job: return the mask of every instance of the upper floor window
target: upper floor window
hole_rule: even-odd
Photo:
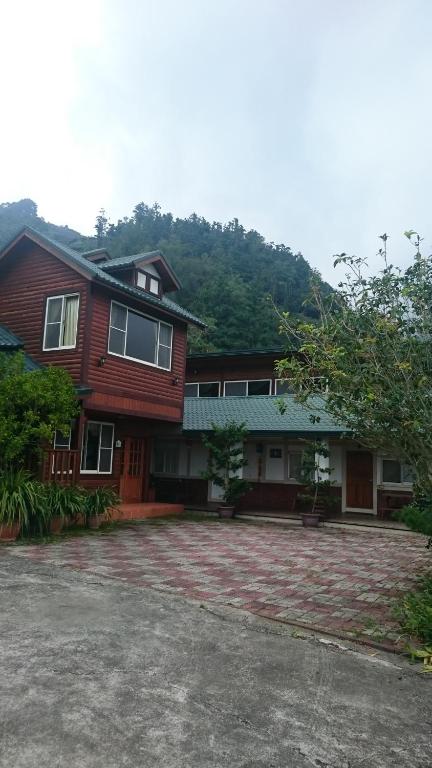
[[[137,274],[137,285],[147,291],[159,297],[161,293],[161,288],[160,279],[146,272],[138,271]]]
[[[269,380],[252,380],[248,381],[226,381],[224,384],[224,396],[253,396],[270,395],[271,381]]]
[[[173,330],[172,326],[160,321],[150,318],[113,301],[111,305],[111,311],[108,350],[111,354],[122,356],[133,360],[150,364],[167,370],[171,369],[172,343]]]
[[[203,382],[199,383],[189,383],[185,384],[185,397],[219,397],[220,391],[220,386],[219,382]]]
[[[47,298],[45,321],[43,348],[44,351],[57,349],[70,349],[76,346],[79,304],[79,294],[72,294],[70,295],[55,296]]]

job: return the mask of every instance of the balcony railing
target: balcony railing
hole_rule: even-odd
[[[76,450],[56,450],[52,449],[44,452],[42,476],[43,482],[54,482],[63,485],[73,485],[78,482],[80,462],[80,451]]]

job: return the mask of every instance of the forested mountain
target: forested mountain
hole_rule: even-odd
[[[195,214],[186,219],[175,218],[169,213],[162,213],[159,205],[148,206],[143,203],[138,204],[130,217],[126,217],[115,224],[108,221],[103,211],[97,216],[94,238],[84,237],[66,227],[58,227],[38,218],[36,205],[31,200],[0,206],[0,243],[8,239],[20,225],[29,224],[47,235],[66,243],[79,250],[85,250],[98,246],[106,246],[113,256],[128,255],[158,248],[164,253],[176,272],[182,284],[182,289],[175,298],[184,306],[206,321],[210,328],[203,338],[193,333],[192,340],[194,349],[211,350],[226,350],[239,348],[281,346],[281,339],[278,332],[278,322],[273,303],[280,309],[311,317],[311,311],[304,303],[309,291],[309,283],[313,272],[301,254],[293,254],[287,246],[269,243],[255,230],[245,231],[236,218],[224,225],[217,222],[211,223]]]

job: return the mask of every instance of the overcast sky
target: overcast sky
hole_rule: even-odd
[[[2,117],[0,121],[0,202],[33,197],[45,219],[91,233],[97,211],[104,206],[112,221],[130,214],[137,201],[159,202],[163,209],[184,217],[194,211],[210,220],[228,221],[236,216],[245,227],[259,230],[268,240],[285,243],[302,254],[333,284],[332,255],[342,251],[373,257],[378,248],[377,235],[387,231],[395,261],[405,263],[411,251],[401,232],[417,228],[424,236],[427,250],[432,244],[430,189],[432,165],[432,3],[428,0],[143,0],[65,0],[29,2],[0,0],[0,56]]]

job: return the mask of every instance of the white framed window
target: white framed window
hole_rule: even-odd
[[[415,473],[413,469],[410,465],[393,458],[382,458],[382,483],[390,485],[398,484],[405,485],[411,485],[415,480]]]
[[[155,443],[154,464],[154,472],[158,474],[178,475],[179,460],[179,443],[161,440]]]
[[[137,273],[137,286],[157,296],[160,296],[160,279],[145,272],[139,271]]]
[[[53,446],[55,450],[70,450],[71,440],[71,430],[67,433],[63,433],[56,429],[54,437]]]
[[[199,383],[185,383],[185,397],[220,397],[220,382],[201,382]]]
[[[224,382],[224,397],[237,396],[257,396],[270,395],[271,389],[271,379],[264,379],[262,380],[227,381]]]
[[[149,284],[148,291],[156,295],[159,295],[160,291],[160,281],[156,278],[150,276],[149,279]]]
[[[302,452],[298,451],[289,451],[288,456],[288,464],[287,469],[288,479],[298,481],[296,482],[301,482],[303,456]]]
[[[111,474],[112,470],[114,435],[114,426],[112,423],[89,421],[86,424],[83,438],[83,442],[81,462],[81,473],[102,474]]]
[[[173,326],[145,315],[129,308],[122,304],[112,301],[111,306],[108,353],[167,370],[171,369]]]
[[[77,331],[79,308],[79,294],[69,294],[57,296],[48,297],[46,304],[44,333],[43,346],[43,351],[62,349],[70,349],[75,348],[76,344]]]

